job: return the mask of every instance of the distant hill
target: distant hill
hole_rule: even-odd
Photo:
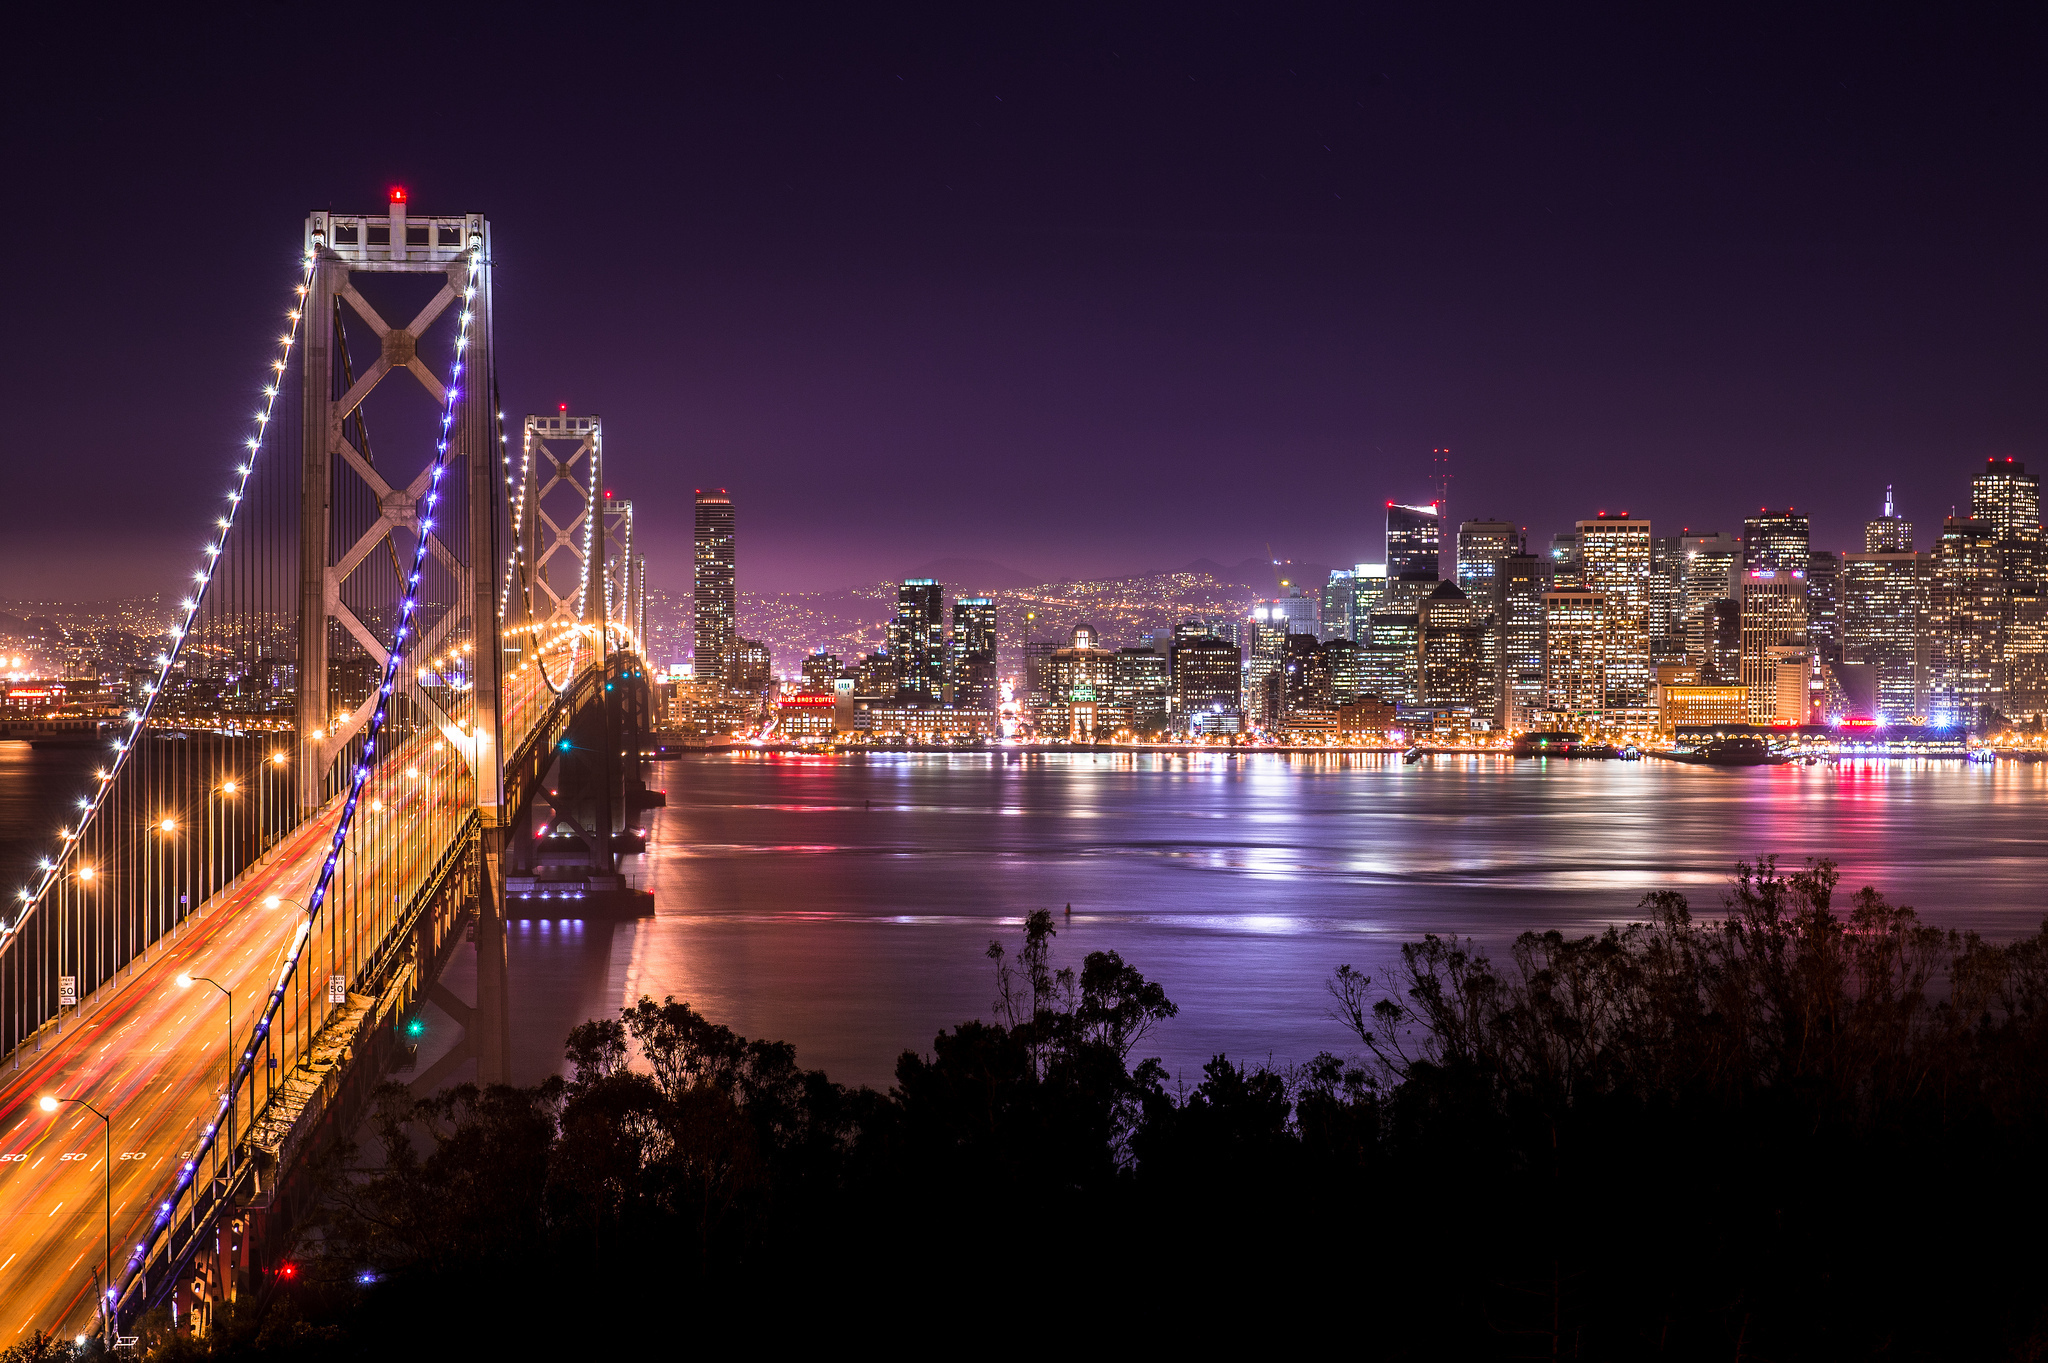
[[[1207,573],[1223,582],[1252,588],[1263,596],[1270,596],[1276,589],[1276,575],[1284,576],[1305,593],[1319,590],[1327,581],[1331,570],[1328,565],[1303,562],[1294,562],[1276,566],[1266,559],[1253,556],[1232,567],[1221,565],[1208,558],[1199,559],[1185,566],[1181,571]]]
[[[907,578],[932,578],[948,587],[968,591],[1013,589],[1037,585],[1046,580],[988,560],[953,557],[934,560],[912,569],[903,575]]]

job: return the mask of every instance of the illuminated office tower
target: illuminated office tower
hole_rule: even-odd
[[[1885,723],[1905,723],[1925,715],[1925,623],[1930,556],[1906,550],[1844,554],[1842,581],[1843,657],[1849,662],[1867,664],[1873,668],[1876,708]]]
[[[1287,639],[1292,631],[1292,618],[1286,611],[1275,609],[1276,603],[1265,603],[1252,608],[1247,624],[1250,631],[1250,644],[1246,654],[1243,707],[1247,720],[1266,721],[1275,698],[1268,695],[1267,678],[1278,675],[1285,666]]]
[[[1419,624],[1418,615],[1412,612],[1378,612],[1367,618],[1368,634],[1362,668],[1366,693],[1378,699],[1396,703],[1414,701],[1419,693],[1417,684]]]
[[[833,690],[835,682],[845,673],[844,661],[837,655],[822,649],[807,655],[801,665],[801,671],[804,687],[807,691],[829,692]]]
[[[1148,648],[1125,647],[1117,650],[1111,661],[1112,699],[1124,721],[1136,736],[1155,736],[1167,729],[1169,705],[1168,657]]]
[[[1702,678],[1708,684],[1735,686],[1741,683],[1741,607],[1738,599],[1717,599],[1708,603],[1706,613],[1705,645],[1707,650],[1702,665]]]
[[[1714,603],[1738,601],[1738,579],[1741,545],[1734,537],[1716,532],[1696,533],[1688,531],[1680,536],[1679,552],[1683,560],[1681,618],[1688,662],[1709,670],[1713,665]],[[1734,672],[1729,671],[1723,684],[1733,684]]]
[[[1998,544],[2001,576],[2009,588],[2031,595],[2041,579],[2042,532],[2040,510],[2040,479],[2025,472],[2025,464],[2008,457],[1987,459],[1985,470],[1972,481],[1972,519],[1988,526]]]
[[[899,586],[896,615],[888,630],[888,647],[896,672],[895,697],[899,703],[938,704],[943,700],[945,649],[942,586],[933,579],[907,579]]]
[[[694,674],[700,678],[715,678],[724,684],[736,658],[737,638],[736,562],[733,505],[725,489],[697,489],[695,505],[694,578]]]
[[[1765,511],[1744,521],[1741,579],[1741,678],[1752,723],[1769,724],[1778,716],[1776,659],[1770,650],[1807,644],[1807,583],[1811,550],[1808,518],[1790,509],[1781,514]]]
[[[1790,509],[1782,513],[1770,513],[1767,509],[1745,519],[1742,546],[1742,571],[1796,572],[1802,582],[1808,569],[1811,549],[1809,518]]]
[[[1540,556],[1524,552],[1507,556],[1496,568],[1496,629],[1500,691],[1496,722],[1507,729],[1520,730],[1531,727],[1536,711],[1543,708],[1544,666],[1544,617],[1543,596],[1548,587],[1548,567]]]
[[[1912,552],[1914,548],[1912,523],[1896,515],[1892,487],[1887,485],[1882,516],[1865,523],[1864,550],[1868,553],[1889,553]]]
[[[997,640],[995,603],[990,597],[960,597],[953,601],[952,637],[949,642],[950,701],[955,707],[995,710],[999,702],[996,662]]]
[[[1456,582],[1460,590],[1471,600],[1489,605],[1494,599],[1496,569],[1501,560],[1522,549],[1521,537],[1514,525],[1495,520],[1469,520],[1460,524],[1457,532],[1456,555]]]
[[[1594,519],[1577,522],[1583,589],[1604,595],[1608,654],[1604,665],[1605,709],[1641,709],[1649,706],[1649,602],[1652,541],[1650,520],[1602,512]]]
[[[1241,710],[1242,654],[1237,644],[1204,631],[1191,636],[1177,637],[1171,647],[1170,666],[1172,703],[1179,726],[1186,727],[1195,713],[1236,714]]]
[[[1322,650],[1329,674],[1332,703],[1342,705],[1372,694],[1368,687],[1365,646],[1349,639],[1335,639],[1323,643]]]
[[[1453,582],[1441,582],[1422,603],[1418,616],[1418,691],[1422,704],[1459,714],[1465,728],[1491,728],[1494,716],[1498,683],[1491,610],[1482,601],[1471,598]]]
[[[1560,723],[1584,722],[1597,725],[1609,690],[1604,674],[1609,651],[1605,595],[1582,587],[1547,591],[1542,598],[1545,624],[1543,710]]]
[[[1403,579],[1433,583],[1441,577],[1441,522],[1435,505],[1412,506],[1388,502],[1386,526],[1387,575],[1390,582]]]
[[[1685,565],[1682,534],[1652,538],[1648,588],[1648,625],[1649,649],[1652,666],[1683,663],[1686,658],[1683,619]]]
[[[1808,587],[1808,641],[1823,662],[1840,661],[1842,654],[1842,638],[1840,612],[1841,559],[1830,551],[1812,551],[1809,556]]]
[[[1354,573],[1350,570],[1332,569],[1322,592],[1317,631],[1320,641],[1351,638],[1354,591]]]
[[[2001,570],[2002,543],[1990,525],[1976,518],[1947,518],[1932,557],[1927,616],[1928,656],[1926,705],[1931,724],[1977,729],[1986,722],[1999,681],[2000,628],[2005,594]]]

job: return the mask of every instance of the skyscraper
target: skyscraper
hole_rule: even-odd
[[[1898,517],[1895,512],[1892,487],[1887,485],[1882,515],[1866,523],[1864,550],[1869,553],[1913,552],[1913,527],[1911,522]]]
[[[1434,583],[1440,577],[1441,555],[1441,523],[1435,505],[1413,506],[1390,502],[1387,506],[1386,535],[1387,575],[1390,581],[1403,579]]]
[[[1456,716],[1461,728],[1484,729],[1492,727],[1498,687],[1492,613],[1483,602],[1470,598],[1454,582],[1441,582],[1421,604],[1418,619],[1418,687],[1421,703]]]
[[[1603,512],[1594,519],[1577,522],[1584,589],[1603,594],[1608,653],[1603,668],[1606,709],[1642,709],[1648,707],[1651,676],[1649,665],[1650,584],[1652,555],[1651,522],[1647,519]]]
[[[1548,584],[1547,566],[1540,556],[1522,551],[1501,560],[1496,573],[1496,629],[1501,698],[1497,713],[1499,725],[1511,729],[1528,728],[1542,705],[1544,668],[1543,645],[1543,596]]]
[[[896,615],[888,631],[889,652],[894,662],[896,682],[895,699],[901,703],[936,705],[944,699],[945,643],[941,585],[932,579],[906,579],[899,587]]]
[[[1790,509],[1783,513],[1763,512],[1745,519],[1741,584],[1741,684],[1745,687],[1751,723],[1773,723],[1779,715],[1778,668],[1783,656],[1773,650],[1807,645],[1807,582],[1811,555],[1808,518]]]
[[[957,707],[996,710],[999,700],[996,666],[997,636],[995,603],[990,597],[959,597],[953,603],[952,637],[949,646],[951,703]]]
[[[1972,519],[1987,525],[1997,541],[2001,575],[2009,589],[2031,595],[2042,574],[2042,535],[2040,505],[2040,479],[2025,472],[2025,464],[2008,457],[1987,459],[1985,470],[1972,481]]]
[[[1241,649],[1234,643],[1205,632],[1189,637],[1178,637],[1172,646],[1171,675],[1173,706],[1178,726],[1187,727],[1198,712],[1207,715],[1239,714],[1242,679]]]
[[[1843,654],[1849,662],[1867,664],[1873,669],[1876,709],[1886,723],[1905,723],[1925,715],[1925,648],[1924,633],[1930,556],[1906,550],[1844,554],[1842,581]]]
[[[1318,618],[1318,636],[1322,641],[1351,638],[1355,578],[1352,570],[1332,569],[1322,592],[1321,606]]]
[[[697,489],[695,508],[694,574],[694,675],[725,680],[735,660],[737,644],[736,562],[733,505],[725,489]]]
[[[1930,723],[1967,728],[1981,727],[1992,708],[1998,677],[2004,587],[2001,569],[2002,542],[1990,525],[1975,518],[1947,518],[1933,555],[1926,629],[1928,641],[1927,710]]]
[[[1467,597],[1490,608],[1495,596],[1494,582],[1498,563],[1522,549],[1521,536],[1512,524],[1495,520],[1469,520],[1460,524],[1457,534],[1456,555],[1456,583]]]
[[[1384,609],[1387,595],[1387,569],[1385,563],[1361,563],[1354,566],[1352,582],[1351,639],[1365,644],[1368,631],[1366,622],[1371,615]]]
[[[1604,595],[1596,591],[1573,588],[1546,592],[1543,598],[1545,625],[1543,709],[1562,723],[1598,722],[1608,690],[1603,672],[1608,654]]]
[[[1841,660],[1842,635],[1840,615],[1841,559],[1832,552],[1815,550],[1810,553],[1808,579],[1808,640],[1823,661],[1833,662]]]
[[[1688,531],[1681,535],[1679,552],[1684,559],[1681,610],[1687,660],[1694,665],[1712,670],[1713,603],[1738,600],[1737,583],[1741,546],[1734,537],[1716,532],[1695,533]],[[1730,670],[1721,680],[1723,684],[1734,684],[1736,674]]]

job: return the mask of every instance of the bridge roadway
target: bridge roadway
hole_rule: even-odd
[[[37,1103],[46,1094],[83,1097],[111,1117],[114,1273],[150,1225],[153,1202],[169,1194],[178,1160],[193,1149],[216,1109],[227,1070],[225,998],[208,986],[179,987],[177,975],[208,976],[233,989],[236,1039],[245,1046],[297,930],[302,912],[290,902],[267,908],[267,898],[307,899],[341,811],[336,801],[288,835],[268,859],[135,963],[134,974],[108,986],[54,1037],[46,1029],[40,1052],[24,1045],[16,1069],[0,1069],[0,1349],[19,1341],[33,1328],[70,1336],[93,1328],[92,1276],[106,1240],[106,1190],[102,1122],[74,1104],[46,1114]],[[401,865],[433,864],[442,849],[424,845],[426,804],[444,806],[458,794],[453,753],[434,744],[430,732],[400,746],[382,763],[372,785],[396,796],[385,812],[398,836],[367,839],[353,869],[366,882]],[[506,735],[523,734],[547,696],[528,675],[506,680]],[[349,956],[357,960],[376,945],[363,923]],[[323,953],[309,952],[300,969],[324,980]],[[247,1098],[238,1102],[237,1135],[246,1136]],[[403,783],[408,764],[429,779]],[[287,1073],[295,1060],[288,1050],[280,1063]]]

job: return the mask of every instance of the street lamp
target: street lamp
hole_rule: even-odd
[[[175,979],[180,988],[188,988],[197,983],[205,983],[215,988],[225,996],[227,1005],[226,1087],[224,1092],[229,1099],[227,1140],[228,1154],[227,1164],[229,1179],[233,1177],[233,1156],[235,1149],[234,1130],[234,1106],[232,1100],[232,1089],[235,1063],[232,1015],[233,993],[229,988],[208,977],[195,977],[187,973],[182,973]]]
[[[103,1250],[103,1267],[100,1282],[103,1338],[111,1342],[113,1334],[106,1324],[112,1290],[110,1278],[111,1245],[111,1125],[109,1117],[83,1098],[46,1095],[40,1099],[39,1105],[44,1112],[55,1112],[61,1104],[76,1104],[85,1108],[102,1121],[105,1144],[103,1160],[105,1167],[105,1242]]]

